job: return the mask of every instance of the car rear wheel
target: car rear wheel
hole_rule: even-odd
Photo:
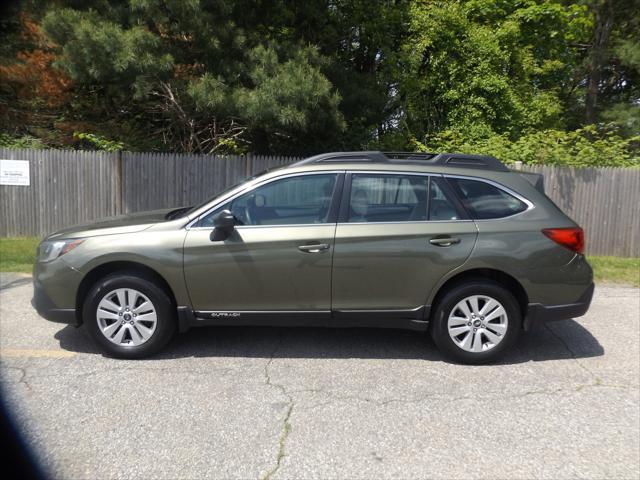
[[[83,309],[83,322],[92,337],[106,354],[120,358],[141,358],[154,354],[167,344],[176,332],[175,310],[168,295],[152,281],[135,273],[115,273],[104,278],[91,289],[86,298]]]
[[[521,326],[521,313],[517,302],[511,293],[500,284],[485,279],[468,281],[452,288],[439,302],[432,318],[431,334],[436,344],[442,352],[450,358],[461,363],[480,364],[493,362],[502,356],[507,349],[516,342]]]

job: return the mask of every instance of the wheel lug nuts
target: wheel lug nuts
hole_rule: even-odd
[[[471,322],[469,322],[468,321],[467,326],[471,326]]]
[[[477,328],[474,328],[473,331],[476,332],[477,330]]]
[[[133,319],[131,322],[130,320],[130,324],[133,325],[134,323]]]

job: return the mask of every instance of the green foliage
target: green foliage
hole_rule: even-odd
[[[585,7],[580,5],[564,6],[554,1],[496,2],[492,0],[475,0],[466,2],[412,3],[410,33],[403,47],[406,68],[400,74],[400,94],[407,97],[406,123],[411,132],[418,137],[454,127],[459,128],[483,125],[499,133],[518,135],[529,129],[562,128],[563,122],[562,88],[569,82],[575,59],[567,45],[571,42],[588,37]]]
[[[160,38],[141,26],[137,25],[127,29],[102,17],[93,11],[83,12],[71,9],[62,9],[50,12],[44,19],[43,27],[52,40],[63,47],[61,56],[57,63],[71,78],[82,83],[102,82],[100,83],[132,83],[135,87],[135,95],[141,95],[145,93],[135,81],[140,76],[160,76],[173,68],[173,57],[169,54],[163,53]]]
[[[580,167],[597,166],[640,167],[640,153],[638,149],[640,142],[640,136],[628,138],[621,136],[615,129],[588,127],[569,132],[551,129],[530,132],[521,136],[516,140],[510,140],[507,135],[478,130],[473,135],[453,129],[443,131],[432,137],[426,145],[417,142],[413,143],[417,149],[424,151],[439,151],[490,154],[508,163],[520,161],[526,164],[562,165]]]
[[[147,117],[159,117],[164,138],[175,148],[204,153],[237,150],[239,144],[246,143],[259,150],[272,150],[275,143],[282,152],[293,145],[300,149],[299,137],[326,138],[326,132],[339,132],[345,127],[339,109],[340,95],[321,70],[324,60],[316,48],[306,47],[295,41],[268,34],[263,38],[259,33],[242,27],[250,5],[243,2],[211,4],[192,2],[132,1],[126,13],[115,5],[98,10],[74,8],[53,9],[44,17],[44,30],[61,48],[57,65],[78,84],[88,88],[98,86],[115,101],[129,101]]]
[[[32,137],[27,135],[20,137],[13,137],[9,135],[4,133],[0,133],[0,148],[27,149],[42,149],[46,147],[40,139]]]
[[[105,138],[95,134],[78,132],[74,132],[74,138],[75,138],[88,144],[96,150],[100,150],[110,152],[121,151],[124,147],[124,143],[116,141],[109,140]]]
[[[602,118],[609,123],[617,125],[626,136],[636,136],[640,135],[640,105],[632,105],[621,102],[614,104],[606,110],[602,112]]]
[[[443,0],[418,2],[407,0],[358,0],[293,2],[278,0],[128,0],[48,1],[16,5],[0,23],[4,42],[0,52],[0,142],[20,144],[107,149],[162,150],[208,153],[270,153],[304,155],[324,151],[368,148],[399,149],[427,148],[493,154],[508,161],[578,165],[638,165],[640,126],[640,54],[638,0]],[[86,132],[83,137],[68,138],[77,131]]]
[[[604,121],[618,125],[627,136],[640,135],[640,87],[637,82],[640,77],[640,40],[637,35],[633,38],[619,38],[611,51],[616,55],[620,68],[624,69],[624,73],[615,71],[615,81],[621,85],[620,90],[614,90],[613,94],[608,97],[609,103],[602,111],[601,117]]]
[[[249,59],[251,66],[248,73],[253,85],[238,92],[238,106],[244,113],[251,124],[262,125],[296,131],[306,132],[312,124],[317,123],[321,126],[328,126],[334,121],[339,127],[343,124],[337,109],[341,97],[332,88],[331,82],[323,75],[319,68],[322,59],[314,48],[301,48],[288,60],[281,62],[275,49],[258,46],[250,52]],[[331,118],[325,114],[335,112],[335,118]]]
[[[589,256],[588,260],[593,269],[596,282],[609,282],[619,284],[630,285],[636,287],[640,287],[640,258],[636,257],[626,258],[606,256]]]
[[[37,245],[41,239],[33,237],[14,237],[12,238],[0,238],[0,272],[16,272],[31,273],[33,269],[33,264],[35,261]]]

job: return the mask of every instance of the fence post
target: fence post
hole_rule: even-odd
[[[252,158],[252,154],[247,154],[244,156],[245,160],[245,164],[246,168],[245,173],[245,177],[249,177],[253,174],[252,169],[253,165]]]
[[[116,215],[120,215],[124,213],[123,210],[123,180],[122,157],[122,151],[119,150],[115,152],[115,178],[116,210]]]

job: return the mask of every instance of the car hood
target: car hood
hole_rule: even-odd
[[[46,238],[48,239],[82,238],[87,237],[138,232],[146,229],[157,223],[166,221],[166,215],[176,208],[165,209],[142,212],[105,218],[65,228],[57,231]]]

